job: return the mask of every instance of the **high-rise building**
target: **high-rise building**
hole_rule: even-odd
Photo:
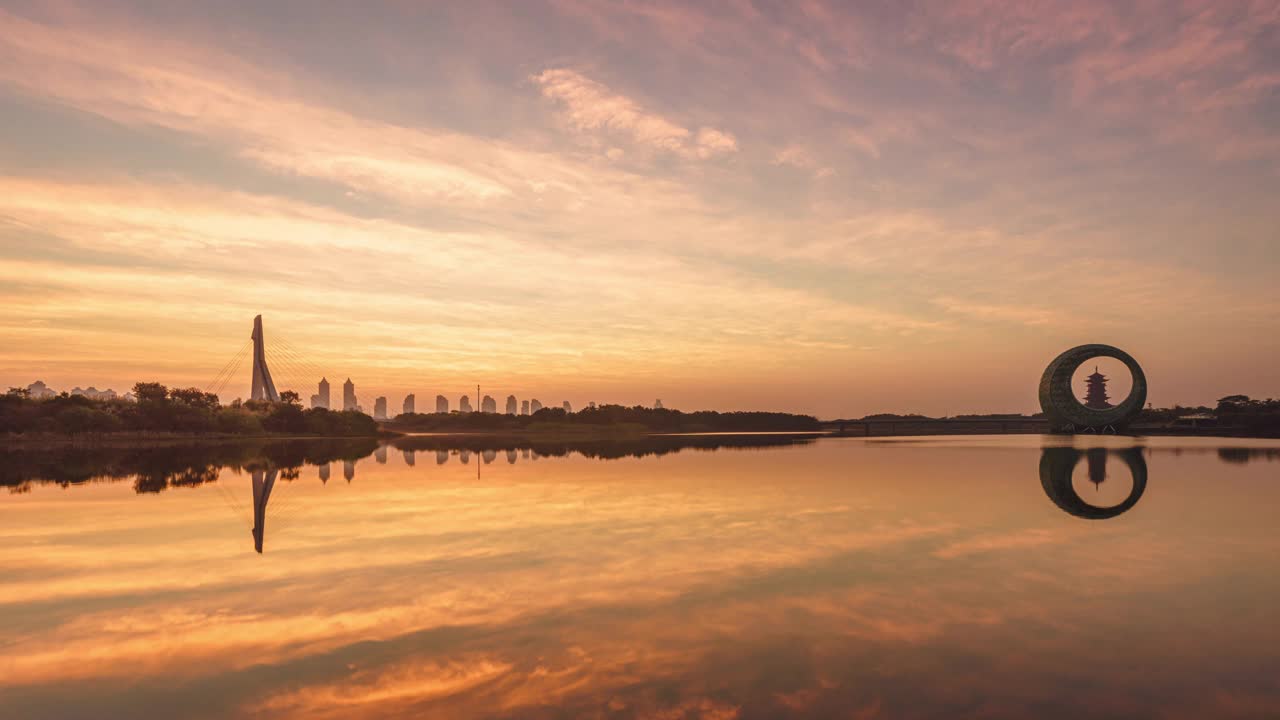
[[[509,395],[506,401],[506,414],[511,415],[516,415],[518,408],[517,398],[513,395]]]
[[[405,414],[411,414],[415,413],[416,401],[415,395],[411,393],[404,398],[402,412]]]
[[[664,407],[661,399],[656,399],[654,405],[654,409],[664,409]]]
[[[495,399],[489,395],[485,395],[481,402],[481,412],[488,413],[492,413],[496,414],[497,411],[497,407]]]
[[[520,415],[529,415],[529,400],[525,400],[521,402],[521,406]]]
[[[443,395],[437,395],[436,402],[436,408],[435,412],[441,414],[447,414],[449,411],[449,403],[447,398]]]
[[[465,395],[460,397],[459,406],[459,413],[469,413],[473,411],[470,401],[469,396]]]
[[[565,413],[572,413],[572,408],[570,402],[566,400],[563,402],[562,406]]]
[[[375,399],[374,412],[374,418],[380,420],[384,420],[388,419],[387,414],[387,398],[384,396],[380,396]]]
[[[349,377],[343,385],[343,411],[354,411],[358,410],[358,404],[354,384]]]
[[[536,413],[544,407],[537,399],[532,399],[530,402],[530,414]]]
[[[28,394],[31,399],[41,399],[50,398],[56,396],[57,392],[48,387],[43,381],[38,380],[28,386]]]
[[[313,405],[313,407],[321,407],[327,409],[331,408],[331,404],[330,385],[325,377],[322,378],[318,385],[318,391],[317,396],[319,401],[319,405]]]

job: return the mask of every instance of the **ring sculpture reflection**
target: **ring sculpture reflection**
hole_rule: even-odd
[[[1119,432],[1140,413],[1146,403],[1147,383],[1143,370],[1134,358],[1119,348],[1103,344],[1086,344],[1064,351],[1048,365],[1041,378],[1039,389],[1040,404],[1050,424],[1050,431],[1055,433],[1106,432]],[[1087,407],[1075,397],[1072,386],[1074,372],[1086,361],[1098,357],[1108,357],[1124,362],[1132,377],[1132,386],[1128,397],[1116,405],[1103,409]]]
[[[1136,505],[1144,493],[1147,482],[1147,466],[1140,447],[1116,451],[1109,451],[1108,455],[1119,457],[1130,470],[1132,477],[1132,487],[1126,499],[1117,505],[1106,507],[1091,505],[1082,498],[1073,485],[1072,478],[1074,469],[1086,454],[1080,450],[1069,446],[1043,449],[1040,465],[1040,477],[1043,488],[1050,499],[1064,512],[1077,517],[1090,520],[1100,520],[1113,518],[1129,510]]]

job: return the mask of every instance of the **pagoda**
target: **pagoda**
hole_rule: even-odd
[[[1107,378],[1099,372],[1095,365],[1095,372],[1086,378],[1087,388],[1084,403],[1085,407],[1101,410],[1111,408],[1106,390]]]

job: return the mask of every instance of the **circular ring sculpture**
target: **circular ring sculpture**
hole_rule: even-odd
[[[1065,351],[1052,361],[1043,373],[1039,388],[1040,405],[1050,423],[1050,432],[1063,433],[1119,431],[1139,414],[1146,404],[1147,382],[1142,368],[1132,356],[1116,347],[1103,344],[1086,344]],[[1074,372],[1086,361],[1097,357],[1108,357],[1124,362],[1132,377],[1132,386],[1128,397],[1110,408],[1098,409],[1087,407],[1076,398],[1072,386]]]
[[[1044,448],[1040,464],[1040,477],[1043,489],[1051,500],[1063,511],[1076,517],[1091,520],[1101,520],[1113,518],[1131,509],[1141,498],[1147,485],[1148,471],[1141,449],[1134,448],[1112,452],[1108,455],[1117,456],[1128,466],[1132,475],[1132,488],[1129,495],[1123,502],[1111,507],[1099,507],[1086,502],[1075,489],[1072,482],[1073,470],[1084,456],[1083,452],[1075,448]]]

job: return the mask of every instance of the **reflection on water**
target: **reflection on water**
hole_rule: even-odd
[[[1133,508],[1141,498],[1147,486],[1147,465],[1141,448],[1135,447],[1117,450],[1098,447],[1082,450],[1072,447],[1050,447],[1043,450],[1040,465],[1040,479],[1045,492],[1054,503],[1066,513],[1083,519],[1098,520],[1114,518]],[[1089,480],[1097,486],[1108,479],[1107,466],[1109,456],[1115,458],[1127,467],[1131,475],[1131,488],[1124,500],[1115,505],[1105,507],[1091,504],[1078,493],[1072,482],[1073,472],[1083,457],[1087,462]]]
[[[1079,447],[1027,436],[882,440],[702,436],[616,443],[535,443],[494,439],[407,438],[388,446],[366,441],[7,454],[0,463],[0,576],[0,707],[4,718],[190,717],[194,718],[555,717],[734,718],[781,717],[1280,717],[1280,632],[1273,621],[1280,542],[1273,530],[1280,442],[1227,448],[1195,439],[1091,439]],[[326,482],[338,461],[349,484]]]

